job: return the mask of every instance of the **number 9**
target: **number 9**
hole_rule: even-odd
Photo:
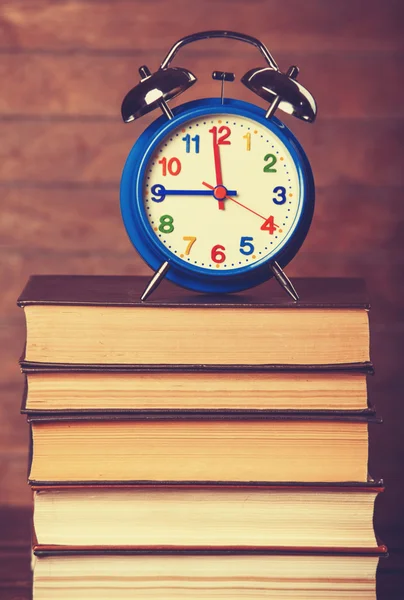
[[[165,198],[166,194],[166,190],[164,186],[160,184],[156,184],[151,187],[151,192],[154,196],[151,197],[151,200],[155,202],[162,202]]]

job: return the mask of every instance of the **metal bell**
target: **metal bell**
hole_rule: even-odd
[[[196,78],[188,69],[171,67],[166,69],[160,69],[156,72],[152,74],[145,65],[139,69],[142,81],[129,91],[122,102],[121,111],[122,117],[125,122],[130,122],[148,113],[156,108],[160,108],[171,118],[172,114],[166,103],[169,100],[176,97],[196,82]]]
[[[267,101],[271,104],[266,116],[269,118],[275,111],[278,107],[285,112],[305,121],[312,122],[315,120],[317,112],[316,102],[310,92],[294,79],[298,73],[297,67],[290,67],[287,73],[283,73],[270,67],[249,70],[241,79],[242,83],[252,91]]]

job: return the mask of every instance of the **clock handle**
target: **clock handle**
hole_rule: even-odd
[[[316,119],[317,109],[315,101],[311,93],[295,80],[299,71],[295,65],[291,66],[286,73],[281,72],[275,60],[265,45],[258,39],[248,35],[236,32],[224,30],[212,30],[192,34],[178,40],[172,47],[162,62],[157,73],[164,73],[179,50],[186,45],[203,39],[224,38],[240,41],[253,45],[260,51],[268,64],[267,67],[250,69],[241,79],[242,83],[254,93],[270,102],[270,106],[266,114],[266,118],[270,119],[278,108],[304,121],[312,122]]]
[[[186,36],[177,41],[172,47],[160,65],[160,69],[166,69],[180,49],[184,46],[190,43],[205,39],[218,38],[227,38],[247,43],[253,45],[260,51],[271,68],[279,72],[279,67],[265,45],[256,38],[248,35],[236,32],[224,30],[212,30],[197,33]]]
[[[192,34],[182,38],[173,45],[157,70],[154,74],[145,66],[140,67],[141,81],[126,94],[121,106],[122,117],[125,122],[130,122],[159,107],[168,119],[173,119],[173,114],[167,102],[182,93],[195,83],[197,79],[193,73],[186,69],[178,67],[169,67],[171,62],[181,48],[186,45],[203,39],[226,38],[250,44],[257,48],[261,53],[269,66],[249,70],[241,79],[242,83],[253,92],[269,102],[270,106],[266,114],[266,118],[270,119],[278,108],[303,120],[310,122],[315,121],[317,110],[316,103],[311,93],[295,80],[298,73],[298,68],[292,65],[286,73],[281,72],[273,57],[265,45],[258,39],[248,35],[236,32],[224,30],[212,30]]]

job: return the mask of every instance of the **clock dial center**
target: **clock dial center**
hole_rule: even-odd
[[[226,197],[228,193],[227,188],[223,185],[218,185],[214,188],[213,192],[214,198],[217,200],[224,200]]]

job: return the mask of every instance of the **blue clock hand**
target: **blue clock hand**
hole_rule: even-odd
[[[167,195],[214,195],[214,190],[166,190],[165,193]],[[226,195],[235,196],[237,195],[237,191],[233,190],[227,190]]]
[[[151,199],[156,202],[162,202],[165,198],[166,195],[170,195],[203,196],[214,196],[214,189],[204,190],[168,190],[161,184],[156,184],[151,187],[151,192],[153,195]],[[233,190],[227,190],[225,195],[232,196],[237,196],[237,191]]]

